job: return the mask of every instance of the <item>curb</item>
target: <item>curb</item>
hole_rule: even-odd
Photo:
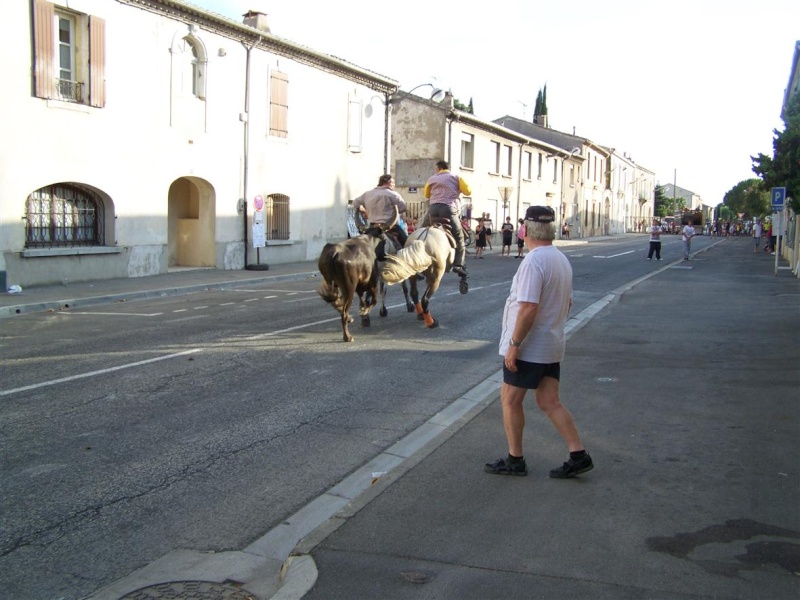
[[[85,297],[38,302],[27,304],[18,304],[0,307],[0,319],[8,318],[21,314],[26,314],[38,312],[67,310],[80,307],[150,298],[178,296],[198,291],[217,289],[233,288],[267,282],[295,281],[318,276],[318,271],[304,272],[247,279],[226,281],[217,283],[204,283],[178,287],[168,287],[155,289]],[[20,295],[24,297],[24,291]]]

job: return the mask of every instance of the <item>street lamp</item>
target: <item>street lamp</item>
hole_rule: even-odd
[[[443,90],[434,86],[432,83],[424,83],[416,86],[407,92],[409,94],[422,87],[426,87],[428,86],[432,88],[431,96],[428,98],[432,101],[437,102],[441,102],[445,98],[446,92]]]

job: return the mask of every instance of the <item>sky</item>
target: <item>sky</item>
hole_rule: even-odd
[[[266,13],[273,34],[396,80],[404,91],[426,82],[447,90],[466,105],[472,99],[476,117],[490,121],[505,115],[531,120],[538,91],[547,85],[548,118],[553,129],[578,135],[632,157],[639,165],[653,171],[659,184],[674,183],[701,196],[706,205],[716,206],[739,181],[754,178],[751,156],[761,153],[772,156],[774,131],[785,129],[780,117],[783,95],[788,84],[795,44],[800,38],[800,0],[762,0],[758,2],[707,0],[576,0],[565,2],[523,0],[439,2],[428,0],[385,2],[358,0],[186,0],[192,4],[240,22],[249,8]]]

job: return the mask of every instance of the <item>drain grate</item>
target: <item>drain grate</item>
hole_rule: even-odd
[[[148,586],[127,594],[119,600],[259,600],[256,596],[237,585],[231,584],[200,581],[176,581]]]

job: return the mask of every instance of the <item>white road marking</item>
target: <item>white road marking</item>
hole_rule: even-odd
[[[625,255],[630,254],[636,251],[637,250],[633,250],[629,251],[613,255],[606,256],[602,256],[594,255],[593,258],[613,258]]]
[[[66,377],[12,389],[0,391],[0,397],[31,390],[86,378],[144,365],[168,359],[187,355],[199,352],[203,350],[202,348],[196,348],[190,350],[144,360],[132,363],[109,368]]]
[[[161,312],[155,313],[123,313],[101,312],[79,311],[65,311],[59,314],[63,314],[68,315],[68,314],[77,315],[89,315],[112,316],[126,316],[149,317],[159,316],[165,314]]]

